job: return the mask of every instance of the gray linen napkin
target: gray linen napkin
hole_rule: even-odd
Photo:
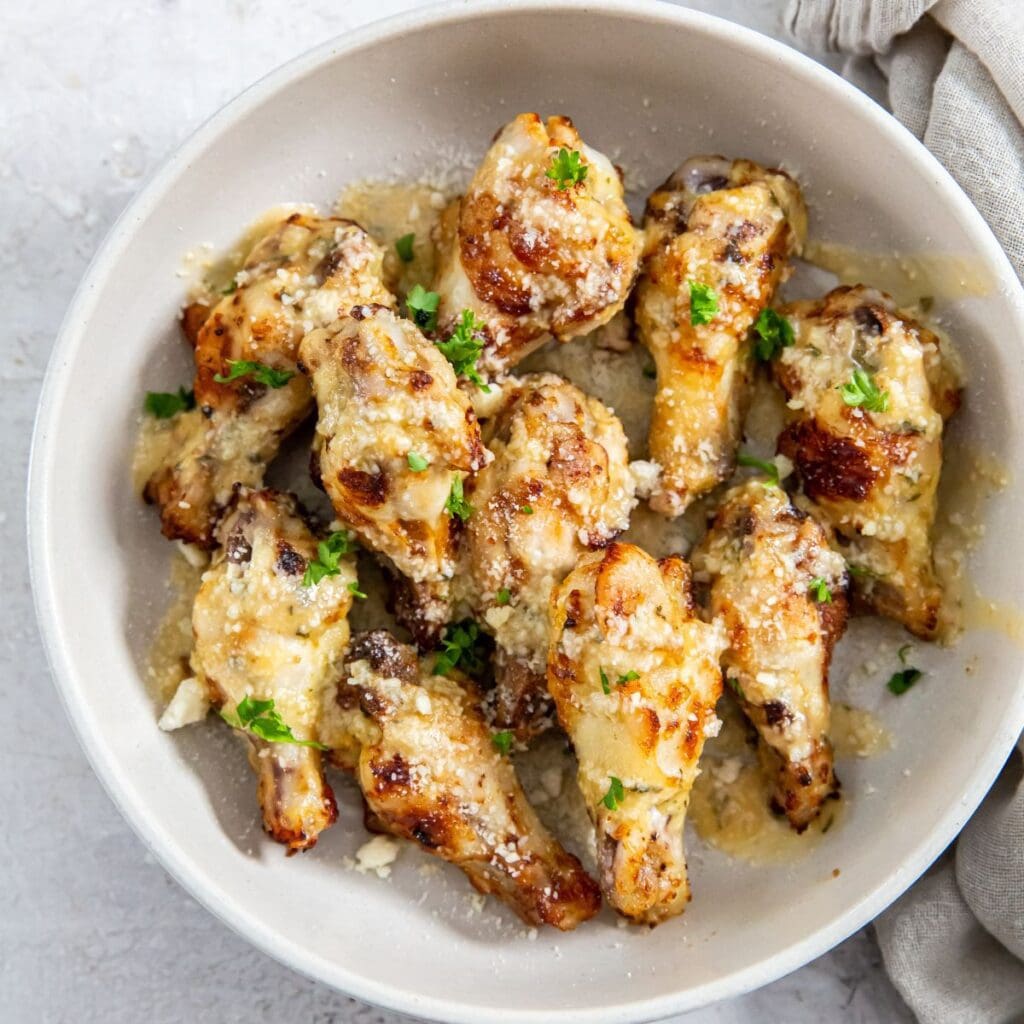
[[[939,158],[984,215],[1023,280],[1024,271],[1024,0],[790,0],[786,13],[787,28],[804,46],[848,52],[847,76],[862,85],[866,63],[883,76],[892,112]],[[1007,1024],[1024,1021],[1024,774],[1020,752],[1015,752],[994,789],[960,836],[955,850],[874,923],[891,980],[923,1024]]]

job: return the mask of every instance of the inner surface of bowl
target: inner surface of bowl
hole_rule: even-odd
[[[986,282],[979,296],[936,298],[935,311],[958,342],[967,366],[968,392],[953,438],[964,459],[982,451],[1007,468],[1024,440],[1016,397],[1024,392],[1020,290],[982,222],[929,157],[882,111],[802,58],[734,26],[678,9],[604,3],[585,7],[457,11],[406,18],[412,29],[376,28],[302,61],[258,87],[194,138],[120,223],[68,319],[44,398],[33,468],[33,554],[41,618],[72,717],[101,776],[126,814],[173,872],[204,902],[272,954],[356,995],[413,1013],[455,1020],[643,1020],[685,1009],[772,979],[824,950],[870,918],[922,871],[967,818],[1009,749],[1024,717],[1020,647],[1005,631],[974,623],[954,649],[918,649],[927,680],[902,700],[885,696],[884,678],[858,701],[876,708],[896,742],[887,754],[842,766],[847,809],[840,826],[799,863],[756,867],[729,859],[689,837],[695,898],[684,916],[653,931],[621,927],[607,914],[571,935],[529,931],[492,903],[481,911],[458,873],[424,871],[425,857],[405,854],[387,881],[346,869],[341,861],[366,840],[355,795],[341,789],[341,819],[312,854],[289,859],[260,836],[251,779],[239,749],[211,726],[167,736],[156,728],[157,709],[142,679],[145,647],[169,597],[163,585],[170,549],[131,490],[129,466],[142,392],[166,389],[186,372],[175,319],[183,296],[182,257],[203,242],[226,246],[265,208],[287,200],[329,205],[345,182],[371,177],[458,178],[483,151],[497,127],[521,110],[571,115],[585,140],[628,168],[630,189],[643,193],[693,153],[718,152],[784,166],[801,177],[810,204],[812,236],[875,252],[947,252],[968,258]],[[986,532],[970,558],[970,579],[991,600],[1010,602],[1018,585],[1020,480],[1015,478],[985,506]]]

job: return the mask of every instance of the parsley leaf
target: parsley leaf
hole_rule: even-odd
[[[182,411],[186,411],[195,407],[194,391],[180,387],[177,393],[147,392],[144,402],[144,411],[158,419],[167,419]]]
[[[760,313],[754,325],[754,330],[758,336],[755,342],[755,355],[762,361],[769,361],[783,348],[791,346],[795,343],[794,331],[789,320],[770,308],[765,307]]]
[[[238,285],[236,280],[233,278],[227,286],[221,290],[221,295],[226,296],[233,294],[237,289]]]
[[[610,684],[606,673],[602,665],[599,669],[599,674],[601,687],[604,694],[609,695],[611,692]]]
[[[851,379],[840,387],[840,391],[845,404],[852,407],[861,407],[870,412],[886,412],[889,405],[889,392],[878,388],[870,374],[862,368],[858,367],[853,372]]]
[[[508,605],[511,598],[510,590],[507,588],[503,588],[496,594],[496,603],[500,606]]]
[[[464,497],[464,487],[462,477],[455,475],[452,479],[451,490],[445,506],[450,515],[457,517],[464,522],[468,520],[473,512],[473,507]]]
[[[610,810],[615,810],[623,802],[625,793],[623,784],[620,779],[614,776],[609,777],[610,784],[608,790],[602,799],[604,806]]]
[[[831,590],[826,579],[822,577],[816,577],[810,583],[808,587],[808,591],[817,603],[832,603],[832,595]]]
[[[511,730],[504,730],[492,734],[491,738],[492,744],[497,751],[505,757],[510,753],[514,737]]]
[[[367,599],[367,594],[359,589],[358,581],[352,581],[347,586],[348,591],[354,595],[358,599]]]
[[[906,659],[908,654],[913,648],[913,644],[904,644],[897,652],[901,664],[906,665]]]
[[[570,151],[564,148],[560,148],[557,153],[552,156],[550,166],[545,172],[546,177],[555,181],[560,191],[567,189],[571,185],[582,183],[586,179],[589,169],[586,165],[581,163],[581,153],[574,150]]]
[[[318,543],[317,550],[317,558],[308,563],[302,584],[307,587],[318,584],[324,577],[338,575],[340,571],[340,561],[341,557],[351,552],[354,547],[351,534],[346,531],[339,531],[333,533],[326,539]]]
[[[632,670],[618,676],[617,683],[621,685],[628,682],[634,681],[640,677],[636,671]]]
[[[407,463],[411,471],[418,473],[425,471],[429,466],[429,461],[421,455],[415,452],[410,451],[407,455]]]
[[[476,368],[476,364],[484,345],[482,334],[485,324],[477,319],[471,309],[463,309],[459,322],[447,340],[436,343],[437,347],[449,362],[457,375],[464,376],[485,393],[490,393],[490,387],[486,384]]]
[[[897,696],[904,694],[922,677],[923,673],[921,670],[911,667],[907,667],[893,674],[887,683],[887,687],[891,693]]]
[[[761,460],[749,454],[740,452],[737,458],[738,465],[746,467],[759,469],[769,477],[769,482],[768,486],[780,486],[780,479],[778,467],[774,461],[768,460]]]
[[[534,509],[529,504],[525,504],[520,507],[520,512],[525,515],[534,515]]]
[[[278,389],[286,385],[295,375],[295,371],[277,370],[261,362],[246,360],[229,360],[226,361],[229,368],[228,375],[214,374],[214,380],[218,383],[226,383],[242,377],[252,377],[255,381],[273,389]]]
[[[719,311],[718,298],[714,290],[708,286],[694,281],[688,281],[690,300],[690,319],[691,325],[702,325],[710,323]]]
[[[222,718],[233,727],[248,731],[267,742],[284,743],[312,747],[322,750],[329,749],[318,741],[297,739],[290,728],[282,719],[279,713],[274,709],[275,703],[274,699],[262,700],[255,700],[247,695],[237,704],[235,718],[224,712],[220,712]]]
[[[415,238],[415,233],[409,233],[397,239],[395,243],[395,248],[398,255],[403,262],[408,263],[412,262],[414,255],[413,246]]]
[[[406,297],[406,306],[415,324],[423,330],[431,331],[437,328],[437,314],[440,298],[438,293],[426,291],[420,284],[415,284]]]
[[[469,618],[461,622],[447,627],[442,643],[442,647],[437,653],[433,671],[439,675],[447,675],[457,666],[470,675],[479,675],[486,665],[481,632],[477,623]]]
[[[726,679],[726,683],[738,698],[745,700],[745,695],[740,684],[739,679],[728,677]]]

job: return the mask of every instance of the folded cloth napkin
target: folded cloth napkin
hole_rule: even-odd
[[[786,11],[787,28],[804,47],[848,52],[847,77],[861,80],[867,60],[884,79],[892,112],[939,158],[984,215],[1023,280],[1024,271],[1024,0],[791,0]],[[921,882],[874,922],[889,977],[923,1024],[1005,1024],[1024,1021],[1024,770],[1020,753],[1015,751],[994,789],[960,836],[955,848]]]

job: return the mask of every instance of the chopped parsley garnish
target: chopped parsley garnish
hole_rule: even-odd
[[[481,644],[482,636],[478,624],[470,618],[447,628],[434,664],[434,674],[447,675],[457,667],[471,675],[476,675],[483,671],[486,663]]]
[[[609,682],[608,677],[603,667],[599,667],[599,672],[600,682],[603,693],[607,695],[611,693],[610,683]]]
[[[654,363],[650,363],[645,365],[642,371],[644,377],[651,380],[656,380],[657,376],[657,371]]]
[[[246,360],[229,360],[226,361],[229,368],[228,375],[216,374],[213,379],[218,383],[227,383],[236,379],[246,377],[251,377],[257,382],[273,389],[278,389],[286,385],[295,375],[295,371],[277,370],[261,362]]]
[[[550,166],[545,172],[546,177],[555,181],[560,191],[564,190],[573,185],[581,183],[586,179],[588,172],[588,167],[581,163],[581,155],[578,151],[561,148],[552,156]]]
[[[840,393],[846,405],[853,407],[861,407],[870,412],[886,413],[889,403],[889,392],[878,388],[870,374],[862,368],[858,367],[853,372],[851,379],[840,387]]]
[[[406,297],[406,306],[415,324],[423,330],[431,331],[437,328],[437,314],[440,297],[438,293],[426,291],[420,284],[415,284]]]
[[[745,699],[745,695],[738,679],[730,677],[726,677],[726,683],[738,698]]]
[[[624,786],[620,779],[614,776],[610,776],[609,779],[610,784],[608,790],[602,799],[602,802],[607,809],[614,810],[623,802],[625,793]]]
[[[359,589],[358,581],[353,581],[346,586],[349,592],[359,599],[367,599],[367,594]]]
[[[746,467],[759,469],[767,475],[771,486],[780,486],[780,477],[778,467],[774,461],[768,460],[761,460],[749,454],[740,452],[737,457],[737,461],[738,465]]]
[[[868,567],[847,562],[847,570],[849,574],[855,577],[859,577],[869,579],[878,579],[882,578],[884,574],[878,572]]]
[[[446,510],[453,516],[457,517],[464,522],[468,520],[472,514],[474,507],[464,498],[464,487],[462,477],[455,475],[452,479],[451,490],[445,506]]]
[[[817,577],[809,583],[808,591],[817,603],[832,603],[832,595],[831,590],[826,579],[822,577]]]
[[[475,366],[485,344],[482,335],[485,324],[477,319],[471,310],[463,309],[459,322],[447,340],[436,343],[437,347],[449,362],[457,375],[464,376],[485,393],[489,393],[491,389],[484,381]]]
[[[913,644],[907,644],[898,649],[897,653],[901,664],[906,665],[907,654],[913,649]]]
[[[324,540],[319,542],[317,548],[317,558],[308,563],[303,580],[303,586],[309,587],[317,584],[325,577],[337,575],[340,573],[340,559],[351,552],[354,546],[351,535],[346,531],[336,531]]]
[[[519,510],[525,515],[534,515],[534,509],[529,504],[524,504]]]
[[[897,696],[904,694],[922,677],[923,671],[912,667],[908,667],[894,673],[890,678],[887,684],[887,687],[891,693]]]
[[[719,311],[718,298],[714,290],[705,284],[689,280],[688,284],[690,299],[690,319],[691,325],[702,325],[710,323]]]
[[[795,339],[794,331],[789,320],[770,308],[765,307],[760,313],[754,325],[754,330],[757,336],[754,347],[757,358],[763,361],[770,361],[782,348],[793,346]]]
[[[236,280],[232,279],[230,283],[226,287],[221,290],[221,295],[226,296],[231,295],[236,291],[238,286]]]
[[[639,678],[639,673],[633,670],[631,670],[623,674],[619,674],[617,681],[619,685],[633,681]]]
[[[418,473],[423,472],[429,467],[429,463],[427,459],[418,453],[410,451],[407,455],[407,463],[411,471]]]
[[[492,734],[491,738],[492,744],[497,751],[505,757],[510,753],[513,741],[513,734],[511,730],[504,730]]]
[[[291,729],[282,719],[279,713],[274,709],[275,703],[274,699],[264,700],[255,700],[246,695],[236,706],[236,713],[234,718],[221,710],[221,717],[232,727],[245,730],[268,742],[293,744],[312,747],[323,750],[327,749],[323,744],[312,740],[300,740],[295,737]]]
[[[496,594],[496,603],[500,606],[508,605],[512,596],[508,588],[503,588]]]
[[[415,233],[409,233],[396,240],[395,244],[395,248],[398,255],[403,262],[408,263],[412,262],[414,255],[413,248],[415,237]]]
[[[194,391],[180,387],[177,393],[147,392],[144,402],[144,411],[158,419],[165,419],[170,418],[180,412],[189,410],[195,407]]]

